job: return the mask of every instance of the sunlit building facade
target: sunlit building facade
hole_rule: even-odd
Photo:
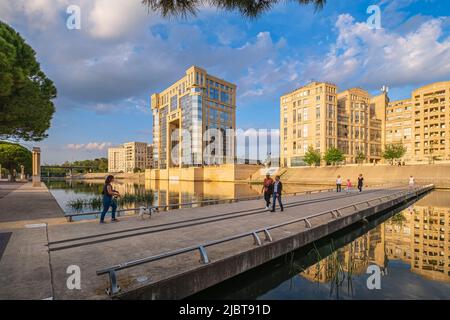
[[[233,130],[235,129],[236,95],[236,85],[208,74],[204,69],[194,66],[186,70],[185,76],[161,92],[151,95],[151,106],[153,114],[153,169],[167,169],[173,167],[188,167],[227,162],[233,161],[235,154],[235,146]],[[208,153],[204,155],[204,150],[211,144],[215,146]]]
[[[388,102],[388,98],[385,92],[378,96],[373,97],[365,90],[358,88],[354,88],[338,93],[336,85],[325,82],[312,82],[307,85],[285,95],[280,98],[280,155],[282,166],[292,167],[305,165],[304,156],[310,146],[323,155],[329,149],[335,147],[341,150],[344,154],[346,163],[355,163],[359,161],[371,162],[377,162],[381,161],[382,143],[382,117]]]
[[[450,81],[434,83],[424,86],[413,91],[410,99],[391,102],[386,112],[386,143],[402,143],[408,150],[402,160],[409,162],[423,162],[427,163],[436,160],[450,160]]]
[[[119,146],[113,147],[108,149],[108,171],[112,173],[115,172],[125,172],[129,173],[137,171],[135,170],[143,171],[146,169],[150,168],[152,161],[152,147],[144,142],[129,142]]]

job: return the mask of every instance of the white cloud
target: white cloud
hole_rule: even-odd
[[[314,75],[315,78],[334,82],[341,85],[356,85],[371,88],[376,88],[383,84],[391,86],[399,86],[420,84],[450,77],[450,38],[442,39],[442,24],[445,18],[438,18],[429,20],[403,35],[392,32],[386,29],[372,30],[363,22],[356,22],[351,15],[344,14],[339,16],[335,26],[338,32],[337,40],[331,47],[325,59],[321,58],[316,59],[306,64],[306,74]]]
[[[79,151],[77,150],[84,150],[91,151],[96,150],[100,151],[104,150],[112,145],[110,142],[90,142],[86,144],[67,144],[66,147],[67,149]]]

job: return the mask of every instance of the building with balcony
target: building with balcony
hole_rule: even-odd
[[[151,167],[153,154],[151,153],[152,147],[146,143],[142,142],[129,142],[119,146],[113,147],[108,149],[108,172],[125,172],[130,173],[135,171],[136,169],[142,171]]]
[[[338,93],[336,85],[325,82],[312,82],[307,85],[285,95],[280,98],[280,155],[282,166],[289,167],[301,166],[305,164],[303,160],[305,154],[310,146],[323,154],[330,148],[335,147],[341,150],[344,154],[346,163],[356,163],[358,155],[362,154],[366,162],[377,162],[381,160],[383,115],[388,102],[387,92],[373,98],[366,90],[354,88]]]
[[[409,99],[396,101],[392,101],[386,111],[386,143],[402,143],[407,148],[407,152],[402,160],[415,163],[432,162],[436,160],[450,160],[450,81],[434,83],[424,86],[413,91]]]

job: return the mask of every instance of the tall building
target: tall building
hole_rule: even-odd
[[[450,81],[434,83],[424,86],[413,91],[410,99],[391,102],[386,112],[386,143],[397,143],[401,142],[408,150],[403,159],[408,162],[431,162],[436,159],[441,160],[450,160],[450,128]]]
[[[147,143],[141,142],[128,142],[121,146],[110,148],[108,150],[108,172],[126,172],[130,173],[135,171],[135,169],[144,170],[151,167],[152,159],[152,154],[148,152],[151,151],[151,147]]]
[[[114,147],[108,148],[108,172],[112,173],[117,172],[125,172],[125,154],[123,146],[117,146],[119,147]]]
[[[363,155],[366,162],[377,162],[381,161],[382,143],[382,128],[383,122],[381,116],[386,108],[388,101],[386,92],[373,98],[366,90],[354,88],[338,93],[336,85],[324,82],[312,82],[307,85],[285,95],[280,98],[280,156],[282,166],[292,167],[305,165],[303,158],[309,146],[323,154],[330,148],[335,147],[341,150],[344,154],[346,163],[356,163],[359,155]]]
[[[205,70],[198,67],[193,66],[186,70],[185,76],[161,92],[151,95],[151,106],[153,113],[153,164],[156,169],[166,169],[172,167],[184,167],[199,166],[205,164],[220,163],[234,161],[235,153],[234,135],[229,131],[235,129],[236,85],[208,74]],[[204,154],[205,147],[210,152]],[[211,144],[216,147],[208,149]]]
[[[314,149],[323,152],[328,148],[337,146],[337,88],[333,83],[317,82],[312,82],[307,85],[297,89],[285,95],[280,98],[280,159],[281,165],[286,167],[296,166],[300,166],[304,164],[303,158],[309,146],[313,146]]]

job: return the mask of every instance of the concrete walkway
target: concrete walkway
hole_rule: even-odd
[[[368,189],[361,194],[355,193],[351,194],[328,192],[285,197],[285,212],[272,213],[265,210],[263,201],[257,200],[156,213],[153,217],[142,220],[135,216],[122,217],[120,222],[101,225],[95,220],[67,223],[57,216],[62,214],[55,200],[46,195],[44,186],[39,192],[24,185],[0,200],[0,206],[3,200],[28,202],[17,206],[23,208],[32,208],[33,214],[16,211],[17,222],[0,223],[0,241],[6,242],[0,262],[0,299],[109,299],[104,290],[109,286],[108,276],[96,276],[97,270],[114,265],[199,244],[206,241],[215,240],[351,204],[369,200],[375,201],[376,207],[368,208],[366,204],[359,212],[352,208],[341,210],[342,217],[331,222],[329,215],[311,219],[312,228],[307,228],[302,222],[275,229],[271,233],[274,241],[255,247],[252,236],[206,248],[211,264],[201,264],[198,252],[192,252],[118,271],[118,282],[122,289],[121,298],[179,299],[262,263],[281,250],[293,250],[298,246],[328,234],[339,228],[360,220],[364,217],[394,205],[394,201],[405,201],[402,197],[383,204],[376,202],[379,196],[396,194],[402,188],[380,189]],[[81,271],[81,289],[67,289],[68,266],[78,266]],[[6,221],[14,218],[13,204],[9,202],[9,209],[0,211]],[[31,201],[37,201],[36,210]],[[297,237],[291,242],[282,242]],[[22,197],[27,193],[31,198]]]
[[[32,183],[18,183],[0,182],[0,299],[45,299],[53,297],[50,261],[47,245],[47,224],[65,223],[64,213],[43,183],[41,187],[32,187]]]
[[[372,200],[384,195],[392,195],[400,189],[372,189],[361,194],[355,193],[351,194],[328,192],[289,197],[285,199],[285,211],[274,213],[266,211],[263,207],[263,201],[245,201],[236,203],[177,210],[156,214],[152,219],[140,220],[136,217],[123,218],[121,222],[103,225],[93,222],[49,226],[49,244],[53,276],[55,299],[103,299],[108,298],[104,291],[109,285],[108,276],[97,276],[96,271],[103,268],[195,245],[209,241],[216,240],[268,226],[366,200]],[[234,275],[232,269],[238,264],[248,268],[265,259],[259,259],[267,253],[248,258],[247,254],[255,250],[253,237],[247,237],[207,248],[208,256],[212,263],[208,265],[199,264],[200,256],[196,251],[122,270],[117,273],[119,284],[123,290],[125,298],[178,299],[194,293],[208,283],[213,283]],[[307,229],[303,222],[279,228],[270,232],[275,242],[304,232],[304,242],[315,240],[307,231],[320,227],[325,227],[315,236],[326,235],[332,232],[333,228],[327,226],[331,219],[329,215],[312,219],[313,228]],[[67,269],[71,265],[76,265],[80,267],[82,275],[82,290],[68,290],[66,285]],[[341,213],[349,218],[348,223],[359,221],[362,217],[352,208]],[[218,264],[222,261],[234,258],[239,260],[211,270],[207,268]],[[150,294],[144,293],[144,287],[156,285],[160,287]],[[290,249],[284,245],[285,251]]]

